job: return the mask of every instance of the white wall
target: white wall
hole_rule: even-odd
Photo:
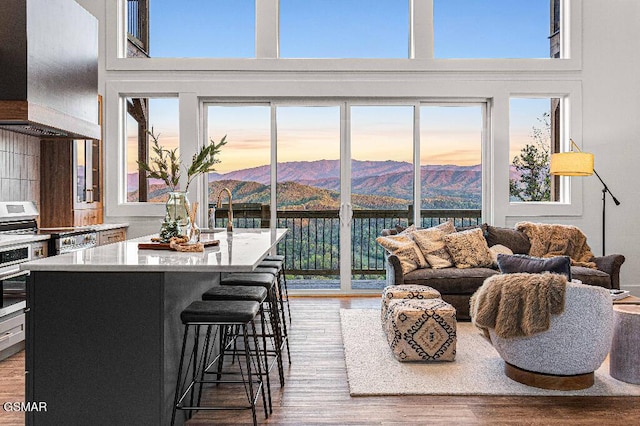
[[[498,70],[480,73],[462,70],[454,73],[392,71],[383,73],[279,72],[205,72],[138,70],[107,69],[106,15],[107,11],[105,0],[76,0],[100,19],[100,92],[105,95],[107,127],[105,145],[118,144],[113,95],[118,88],[149,87],[183,93],[192,98],[211,96],[365,96],[374,90],[376,96],[442,95],[447,96],[485,96],[494,100],[498,116],[505,113],[505,103],[511,91],[526,91],[549,85],[573,92],[571,135],[584,149],[595,154],[596,168],[622,204],[617,206],[607,199],[607,253],[623,253],[628,260],[622,269],[622,284],[640,296],[640,253],[639,232],[636,227],[636,207],[640,202],[634,171],[640,148],[637,143],[640,135],[640,2],[636,0],[609,0],[572,1],[572,9],[581,11],[582,51],[573,56],[581,58],[581,64],[553,71],[532,69],[528,71]],[[495,198],[490,205],[492,223],[499,225],[511,225],[520,220],[575,224],[584,230],[595,254],[601,254],[601,186],[596,177],[574,178],[574,205],[571,211],[551,209],[541,215],[535,208],[519,212],[500,200],[505,191],[504,176],[499,175],[491,184],[491,191]],[[161,218],[160,209],[155,217],[113,215],[107,204],[106,222],[130,222],[130,236],[136,236],[156,232]],[[494,129],[494,146],[497,160],[504,158],[508,143],[508,124],[499,119],[498,128]],[[107,156],[105,167],[107,175],[113,176],[115,165],[113,156]],[[107,183],[107,198],[115,189]]]
[[[640,148],[640,3],[636,0],[619,0],[613,1],[600,0],[583,2],[583,125],[584,147],[594,153],[596,169],[622,205],[617,206],[607,197],[606,253],[623,253],[627,260],[622,269],[622,285],[640,296],[640,229],[637,222],[640,218],[640,186],[638,180]],[[601,244],[601,185],[596,176],[584,178],[584,215],[580,222],[584,228],[594,249],[599,251]]]

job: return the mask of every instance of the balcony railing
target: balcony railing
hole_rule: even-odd
[[[278,247],[278,252],[285,255],[287,272],[292,275],[305,276],[339,276],[340,221],[338,210],[282,210],[277,212],[277,227],[290,229]],[[411,206],[405,210],[354,210],[351,226],[351,252],[352,274],[365,277],[369,275],[383,275],[385,271],[383,250],[375,241],[383,229],[392,228],[397,225],[406,226],[412,221],[413,211]],[[449,220],[453,221],[456,227],[479,225],[481,221],[481,210],[472,209],[462,210],[431,210],[420,210],[421,227],[430,227]],[[269,206],[249,204],[234,204],[234,227],[243,228],[269,227]],[[223,208],[216,211],[216,227],[226,227],[227,209]]]

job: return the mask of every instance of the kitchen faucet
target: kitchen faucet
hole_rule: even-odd
[[[218,193],[217,204],[217,209],[221,208],[222,204],[222,196],[225,191],[228,195],[229,205],[228,213],[227,232],[232,232],[233,228],[233,215],[232,200],[232,196],[231,192],[228,188],[224,188]]]

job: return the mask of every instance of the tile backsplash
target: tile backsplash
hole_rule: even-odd
[[[16,133],[0,129],[0,201],[35,201],[39,208],[40,202],[40,140],[36,137]]]

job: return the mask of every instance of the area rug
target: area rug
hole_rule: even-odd
[[[375,309],[340,309],[341,325],[350,393],[353,396],[394,395],[530,395],[551,396],[555,395],[570,396],[640,396],[640,386],[619,381],[609,376],[608,358],[595,373],[595,384],[587,389],[575,391],[561,391],[538,389],[521,384],[506,377],[504,373],[504,362],[495,350],[476,328],[469,323],[458,323],[457,334],[457,353],[455,362],[429,363],[401,363],[394,358],[388,345],[380,323],[380,311]]]

